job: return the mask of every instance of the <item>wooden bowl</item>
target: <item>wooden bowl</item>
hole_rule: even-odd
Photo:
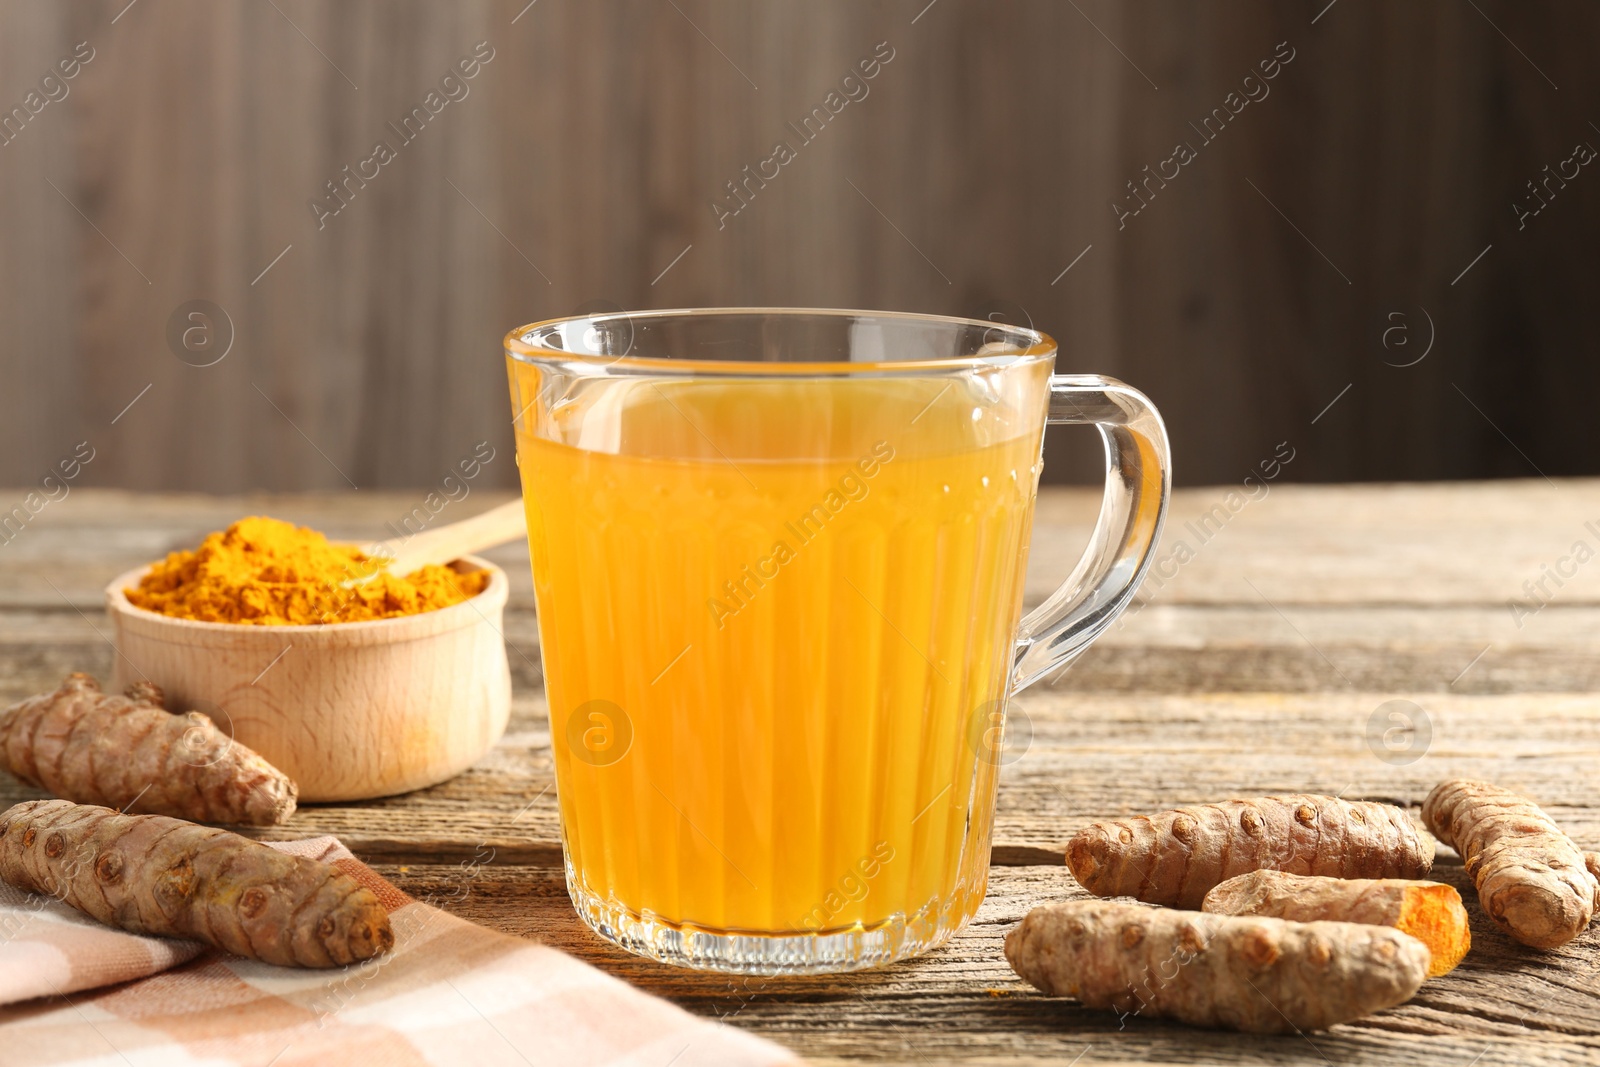
[[[319,625],[260,626],[185,620],[148,611],[130,604],[123,591],[138,584],[148,567],[126,572],[105,589],[117,650],[113,679],[117,690],[143,675],[163,688],[169,710],[207,712],[222,730],[260,754],[295,780],[302,801],[352,800],[392,795],[441,782],[466,769],[494,745],[505,729],[510,709],[510,676],[501,626],[509,585],[503,570],[477,557],[465,557],[456,566],[490,572],[488,587],[472,599],[443,609],[390,619]]]

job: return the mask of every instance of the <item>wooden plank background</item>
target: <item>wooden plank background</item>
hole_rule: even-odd
[[[1401,1007],[1303,1039],[1210,1032],[1145,1018],[1128,1022],[1032,990],[1005,965],[1000,939],[1033,905],[1081,893],[1062,866],[1065,842],[1086,822],[1238,795],[1304,790],[1399,803],[1414,815],[1434,782],[1457,774],[1488,778],[1534,794],[1582,847],[1600,849],[1600,805],[1593,773],[1600,746],[1600,666],[1592,652],[1600,611],[1600,562],[1579,566],[1534,614],[1517,618],[1507,603],[1582,541],[1599,544],[1600,481],[1527,481],[1473,485],[1277,487],[1200,542],[1192,531],[1226,494],[1211,488],[1177,492],[1162,562],[1187,538],[1194,557],[1142,589],[1140,603],[1061,677],[1014,702],[1000,785],[988,894],[976,919],[947,946],[920,959],[854,975],[772,980],[687,972],[631,956],[597,939],[573,913],[562,878],[557,809],[526,545],[507,545],[491,553],[512,578],[504,626],[514,674],[514,709],[505,739],[466,773],[432,788],[380,801],[302,806],[289,824],[254,833],[282,838],[332,832],[404,889],[476,922],[555,945],[688,1009],[772,1037],[818,1063],[1182,1063],[1518,1067],[1593,1064],[1600,1049],[1600,926],[1551,954],[1520,948],[1488,923],[1468,890],[1474,947],[1462,966]],[[0,705],[54,686],[69,669],[108,675],[113,657],[101,611],[101,588],[116,575],[250,511],[262,511],[362,541],[414,504],[417,494],[163,495],[87,489],[49,507],[0,553]],[[1082,549],[1099,503],[1098,491],[1057,488],[1043,491],[1030,556],[1027,602],[1041,601]],[[1429,724],[1404,753],[1390,754],[1373,731],[1374,711],[1390,700],[1411,700]],[[1434,877],[1469,890],[1458,857],[1441,847]],[[0,774],[0,806],[40,794]],[[0,1026],[41,1008],[27,1005],[0,1011]],[[460,506],[474,512],[505,498],[487,493]]]
[[[510,448],[498,337],[512,325],[602,302],[627,307],[738,304],[871,306],[1030,320],[1063,341],[1063,368],[1113,373],[1149,391],[1168,418],[1185,484],[1235,482],[1287,437],[1301,450],[1289,481],[1594,473],[1600,460],[1591,400],[1600,388],[1585,312],[1599,279],[1600,180],[1580,175],[1519,232],[1510,203],[1581,140],[1600,141],[1590,117],[1600,12],[1594,5],[1300,0],[1205,6],[1102,0],[828,0],[751,5],[732,0],[472,0],[456,3],[301,0],[8,0],[0,5],[0,109],[15,107],[81,41],[95,56],[0,151],[0,485],[36,481],[81,440],[97,451],[80,484],[219,491],[428,485],[480,440]],[[710,203],[883,41],[894,56],[853,102],[722,230]],[[1225,98],[1282,41],[1295,53],[1270,86],[1122,230],[1108,204]],[[307,203],[358,161],[480,41],[494,50],[464,99],[449,104],[321,229]],[[212,367],[188,366],[168,350],[168,317],[195,298],[219,304],[232,324],[232,349]],[[1088,477],[1095,461],[1063,435],[1049,477]],[[515,483],[506,462],[486,474],[496,486]]]

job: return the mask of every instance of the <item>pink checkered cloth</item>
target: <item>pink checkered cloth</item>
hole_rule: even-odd
[[[103,926],[50,898],[30,895],[0,883],[0,1005],[0,1060],[9,1065],[205,1064],[209,1067],[310,1067],[335,1063],[374,1063],[389,1067],[458,1064],[486,1067],[501,1064],[638,1065],[642,1067],[799,1064],[793,1055],[766,1041],[682,1011],[556,950],[480,927],[405,895],[356,859],[332,836],[273,846],[334,864],[374,891],[390,912],[396,946],[385,956],[340,970],[300,970],[233,957],[195,943],[137,936]]]

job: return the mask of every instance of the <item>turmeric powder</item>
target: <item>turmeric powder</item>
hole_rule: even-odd
[[[271,518],[256,516],[240,519],[225,530],[209,534],[196,550],[175,551],[149,569],[137,587],[125,590],[129,602],[146,610],[183,619],[256,625],[300,625],[377,620],[445,608],[483,592],[489,576],[482,572],[460,573],[446,566],[428,565],[399,578],[382,570],[383,560],[366,555],[358,546],[331,543],[319,532]]]

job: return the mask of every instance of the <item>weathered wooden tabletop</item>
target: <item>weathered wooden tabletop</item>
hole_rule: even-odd
[[[1168,560],[1125,625],[1105,637],[1052,687],[1037,687],[1021,698],[1001,787],[988,899],[973,924],[940,952],[877,971],[811,979],[744,980],[667,968],[617,951],[586,931],[566,901],[530,578],[523,545],[491,553],[513,576],[506,626],[517,699],[506,738],[474,768],[444,785],[382,802],[304,807],[275,837],[331,832],[405,889],[491,927],[554,944],[691,1010],[770,1037],[817,1061],[1450,1065],[1600,1063],[1600,930],[1551,953],[1520,948],[1486,924],[1455,855],[1442,848],[1436,876],[1461,888],[1473,915],[1474,948],[1462,966],[1401,1007],[1309,1037],[1253,1037],[1092,1013],[1029,988],[1003,961],[1001,937],[1033,905],[1079,893],[1061,862],[1069,835],[1091,820],[1240,795],[1308,790],[1417,806],[1435,781],[1460,774],[1489,778],[1535,795],[1582,847],[1600,849],[1600,561],[1600,481],[1513,483],[1276,489],[1259,501],[1201,488],[1178,493],[1159,556]],[[55,685],[68,670],[110,671],[100,590],[113,576],[251,512],[273,514],[356,540],[374,537],[417,502],[408,494],[221,498],[75,490],[0,546],[0,697],[8,701]],[[1028,584],[1036,603],[1082,549],[1100,494],[1057,489],[1042,496]],[[464,515],[502,500],[483,493],[453,507]],[[6,778],[0,802],[37,795]]]

